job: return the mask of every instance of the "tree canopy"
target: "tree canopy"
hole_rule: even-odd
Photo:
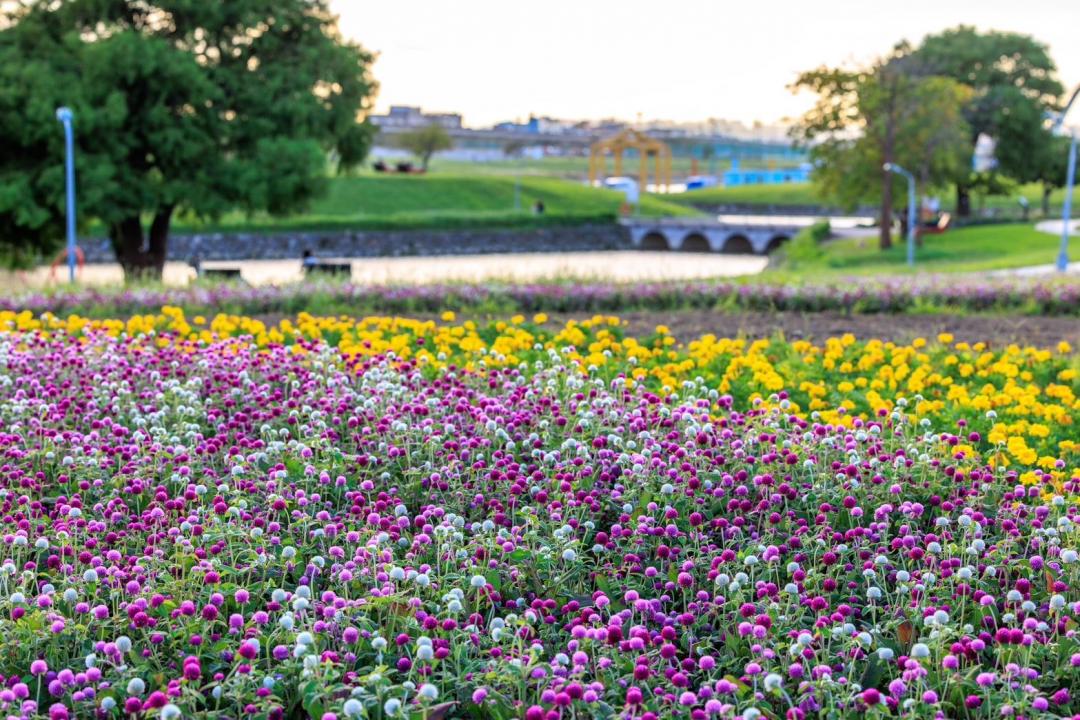
[[[959,110],[968,97],[968,89],[951,79],[940,77],[921,77],[910,72],[910,53],[904,45],[869,68],[853,71],[824,67],[800,75],[794,87],[816,92],[817,102],[793,129],[797,137],[809,144],[816,177],[827,194],[850,208],[862,201],[874,200],[880,203],[881,247],[889,247],[894,191],[901,180],[883,170],[884,163],[898,163],[916,175],[924,186],[941,186],[966,172],[966,149],[969,129]]]
[[[360,163],[369,149],[373,129],[360,119],[377,87],[370,75],[371,54],[341,36],[325,0],[158,0],[58,0],[24,2],[3,11],[0,23],[0,132],[6,140],[0,156],[0,244],[8,261],[28,263],[51,251],[63,234],[63,137],[55,118],[56,107],[67,105],[75,111],[80,216],[104,224],[126,274],[160,274],[166,255],[169,224],[177,212],[212,218],[230,208],[283,214],[302,207],[323,189],[330,156],[344,169]]]
[[[959,26],[925,38],[913,54],[913,69],[921,75],[949,77],[972,90],[962,108],[970,130],[969,143],[972,151],[980,135],[986,135],[995,141],[996,172],[1020,183],[1042,180],[1058,161],[1043,150],[1053,144],[1044,121],[1045,112],[1057,107],[1063,88],[1056,75],[1056,67],[1045,45],[1032,37],[1018,33],[995,31],[981,32],[970,26]],[[968,189],[979,178],[962,178],[958,185],[958,209],[962,215],[969,212]]]
[[[852,69],[824,67],[802,74],[792,87],[817,93],[816,105],[793,127],[793,134],[809,146],[818,179],[827,194],[849,206],[869,200],[881,202],[882,247],[888,247],[894,187],[900,181],[881,169],[885,162],[897,163],[914,173],[924,189],[956,185],[958,213],[970,212],[969,193],[975,186],[996,193],[1020,183],[1041,181],[1048,188],[1060,180],[1063,154],[1046,127],[1046,112],[1056,107],[1063,90],[1046,46],[1029,36],[1007,32],[982,32],[962,26],[929,36],[917,47],[902,43],[869,67]],[[973,172],[970,162],[977,142],[983,134],[994,140],[996,165],[991,171]]]

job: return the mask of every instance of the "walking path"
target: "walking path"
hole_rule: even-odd
[[[1035,226],[1036,230],[1060,236],[1062,229],[1062,220],[1057,219],[1053,220],[1045,220],[1038,222]],[[1080,219],[1071,219],[1070,224],[1069,235],[1080,235]]]
[[[688,280],[756,274],[765,269],[768,259],[760,256],[695,253],[611,251],[605,252],[503,254],[453,256],[347,259],[324,259],[352,263],[352,281],[363,284],[421,284],[441,282],[478,282],[500,280],[523,282],[558,279],[601,280],[617,282]],[[249,260],[233,262],[203,262],[203,268],[240,268],[243,279],[253,285],[285,284],[302,280],[301,261],[297,260]],[[66,269],[60,269],[52,279],[48,268],[39,268],[24,274],[0,272],[0,290],[13,291],[51,286],[66,281]],[[120,267],[114,264],[90,264],[80,275],[80,282],[95,285],[116,285],[122,282]],[[186,263],[166,263],[163,280],[168,285],[185,285],[192,279],[193,271]]]

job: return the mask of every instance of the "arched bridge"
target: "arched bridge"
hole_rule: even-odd
[[[633,218],[622,221],[624,226],[628,228],[633,246],[643,250],[667,250],[687,252],[719,252],[733,254],[768,254],[813,222],[812,218],[773,218],[765,216],[722,216],[714,219],[690,218]]]

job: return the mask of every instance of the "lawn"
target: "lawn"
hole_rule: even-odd
[[[761,206],[819,205],[830,206],[830,202],[822,197],[816,185],[812,182],[780,185],[758,185],[731,187],[714,187],[666,197],[672,203],[704,206],[734,204]],[[997,215],[1020,216],[1021,210],[1018,200],[1022,196],[1028,200],[1033,218],[1041,212],[1042,187],[1037,184],[1027,184],[1019,187],[1016,193],[1006,196],[972,196],[972,211],[977,215],[989,212]],[[1051,195],[1051,215],[1055,216],[1060,214],[1065,194],[1063,189],[1057,189]],[[938,192],[943,209],[954,212],[955,195],[952,190]],[[1080,205],[1080,188],[1074,191],[1074,207]]]
[[[755,185],[707,188],[669,196],[670,202],[687,205],[720,205],[735,204],[758,205],[818,205],[825,204],[819,196],[814,183],[791,183],[782,185]]]
[[[373,229],[397,229],[558,224],[613,220],[624,198],[615,191],[590,187],[557,178],[528,176],[521,177],[519,209],[515,209],[515,177],[495,175],[457,175],[433,173],[421,176],[369,175],[330,178],[327,195],[314,202],[308,212],[280,217],[259,214],[251,217],[239,212],[228,213],[217,222],[205,224],[190,218],[178,219],[177,231],[323,229],[332,228]],[[642,202],[641,213],[649,215],[689,214],[691,209],[654,196],[646,196]],[[538,218],[531,210],[538,199],[544,203],[546,212]]]
[[[831,240],[820,244],[817,255],[802,257],[796,265],[779,264],[778,273],[797,274],[805,280],[824,274],[849,274],[868,275],[940,272],[977,272],[1054,263],[1059,247],[1059,236],[1038,231],[1028,224],[998,224],[956,229],[943,234],[924,237],[924,246],[916,248],[916,263],[913,271],[906,266],[906,243],[895,239],[893,247],[884,253],[877,248],[877,237]],[[1072,237],[1069,256],[1080,260],[1080,237]]]

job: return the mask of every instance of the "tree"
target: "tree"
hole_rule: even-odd
[[[1041,202],[1041,213],[1045,217],[1050,215],[1050,199],[1052,191],[1056,188],[1064,188],[1067,180],[1067,166],[1070,147],[1070,138],[1062,136],[1053,136],[1048,132],[1047,140],[1039,149],[1040,156],[1037,161],[1038,173],[1034,180],[1042,185]]]
[[[980,34],[974,27],[960,26],[927,37],[913,53],[914,67],[921,75],[949,77],[969,87],[972,93],[962,109],[969,128],[969,157],[980,135],[985,134],[996,141],[997,171],[1019,182],[1032,182],[1051,170],[1038,164],[1050,160],[1042,150],[1048,142],[1043,120],[1045,111],[1055,108],[1064,89],[1056,76],[1056,68],[1047,47],[1032,37],[1016,33],[992,31]],[[959,215],[970,215],[970,178],[962,178],[957,184],[957,211]]]
[[[950,78],[922,77],[910,72],[910,53],[906,45],[898,45],[891,55],[862,70],[823,67],[800,75],[792,87],[817,93],[817,102],[792,129],[796,138],[810,145],[810,157],[816,168],[814,174],[825,193],[851,208],[862,200],[877,200],[880,205],[880,248],[890,248],[894,193],[900,181],[882,168],[885,163],[896,162],[917,175],[923,187],[938,186],[954,179],[965,170],[964,150],[969,129],[959,111],[969,92]]]
[[[231,208],[280,214],[300,209],[325,187],[327,160],[332,153],[341,169],[354,166],[364,159],[371,143],[371,127],[357,119],[376,90],[369,72],[372,56],[340,35],[325,0],[155,0],[29,0],[3,10],[0,21],[0,135],[6,139],[0,159],[0,242],[10,262],[28,263],[53,250],[59,237],[63,214],[62,137],[54,116],[56,106],[69,105],[75,112],[80,217],[98,220],[106,229],[126,276],[160,276],[166,256],[169,227],[177,212],[210,219]]]
[[[431,157],[437,152],[449,149],[453,146],[453,142],[446,130],[440,125],[433,123],[426,126],[405,132],[398,136],[398,143],[400,147],[410,152],[419,159],[423,170],[427,171]]]

